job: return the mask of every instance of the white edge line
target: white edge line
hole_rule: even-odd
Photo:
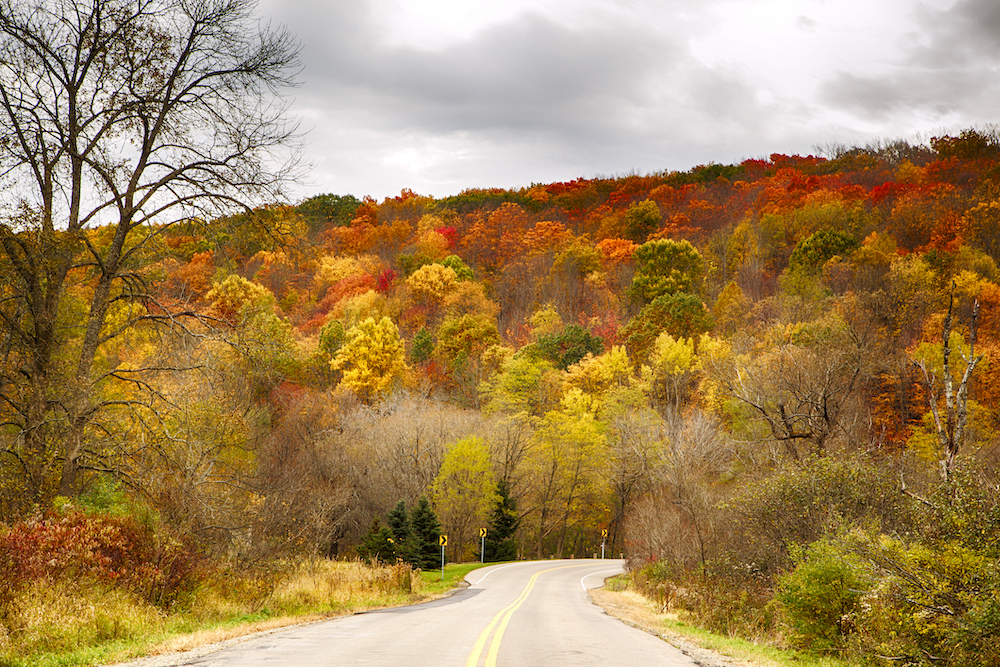
[[[494,568],[496,569],[490,569],[483,577],[478,580],[474,582],[470,582],[470,585],[473,586],[480,584],[484,580],[492,573],[518,564],[519,563],[511,563]]]
[[[582,586],[584,591],[588,590],[584,582],[587,578],[598,575],[608,573],[621,573],[625,571],[621,568],[606,570],[590,573],[581,578],[580,582]]]

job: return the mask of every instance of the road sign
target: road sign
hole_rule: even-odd
[[[440,546],[447,546],[448,542],[448,536],[446,535],[439,535],[439,542]]]
[[[601,533],[602,537],[607,537],[608,533],[608,530],[606,529],[602,529]]]
[[[483,527],[484,528],[480,528],[480,532],[479,533],[481,538],[485,538],[487,535],[487,528]]]

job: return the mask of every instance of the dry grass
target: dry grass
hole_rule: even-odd
[[[114,661],[141,655],[159,655],[187,651],[293,625],[377,607],[396,606],[432,598],[438,595],[424,591],[425,586],[408,565],[370,566],[361,563],[310,559],[279,564],[268,574],[228,575],[218,580],[207,582],[186,601],[183,609],[164,612],[114,587],[65,582],[40,581],[27,586],[4,606],[0,631],[0,665],[64,664],[93,664],[93,660]]]
[[[597,589],[590,592],[592,600],[609,614],[628,624],[660,637],[678,648],[706,667],[787,667],[791,665],[798,667],[846,667],[846,663],[830,658],[818,657],[756,644],[740,639],[716,635],[687,624],[674,613],[661,613],[655,603],[637,591],[630,589],[620,591],[604,589]]]

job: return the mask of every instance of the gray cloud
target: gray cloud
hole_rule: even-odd
[[[970,124],[991,122],[1000,109],[1000,4],[993,0],[960,0],[946,11],[919,5],[915,13],[920,31],[902,35],[897,58],[886,67],[874,62],[869,73],[841,71],[825,82],[821,89],[821,99],[832,106],[868,116],[874,119],[890,119],[894,114],[920,113],[928,117],[941,119],[958,117]]]
[[[332,192],[386,196],[406,187],[441,197],[469,187],[509,187],[602,174],[688,168],[709,162],[730,162],[777,152],[804,152],[824,143],[911,135],[950,123],[976,124],[996,119],[1000,53],[1000,4],[994,0],[960,0],[944,13],[926,4],[938,0],[896,0],[882,15],[898,16],[898,23],[864,25],[853,12],[860,0],[846,0],[841,20],[838,7],[820,0],[798,3],[793,14],[781,14],[779,3],[757,0],[733,14],[734,3],[679,0],[541,0],[502,22],[474,30],[436,45],[424,39],[405,39],[373,9],[380,0],[265,1],[262,9],[301,37],[306,66],[293,108],[311,131],[306,139],[315,167],[303,193]]]

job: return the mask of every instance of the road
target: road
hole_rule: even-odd
[[[419,605],[376,611],[292,628],[263,636],[184,663],[208,667],[236,666],[301,667],[360,665],[367,667],[453,667],[610,666],[661,665],[669,667],[689,667],[697,664],[666,642],[609,617],[589,600],[586,590],[603,585],[604,578],[622,571],[622,560],[552,560],[504,564],[473,571],[467,578],[471,586],[443,599]]]

